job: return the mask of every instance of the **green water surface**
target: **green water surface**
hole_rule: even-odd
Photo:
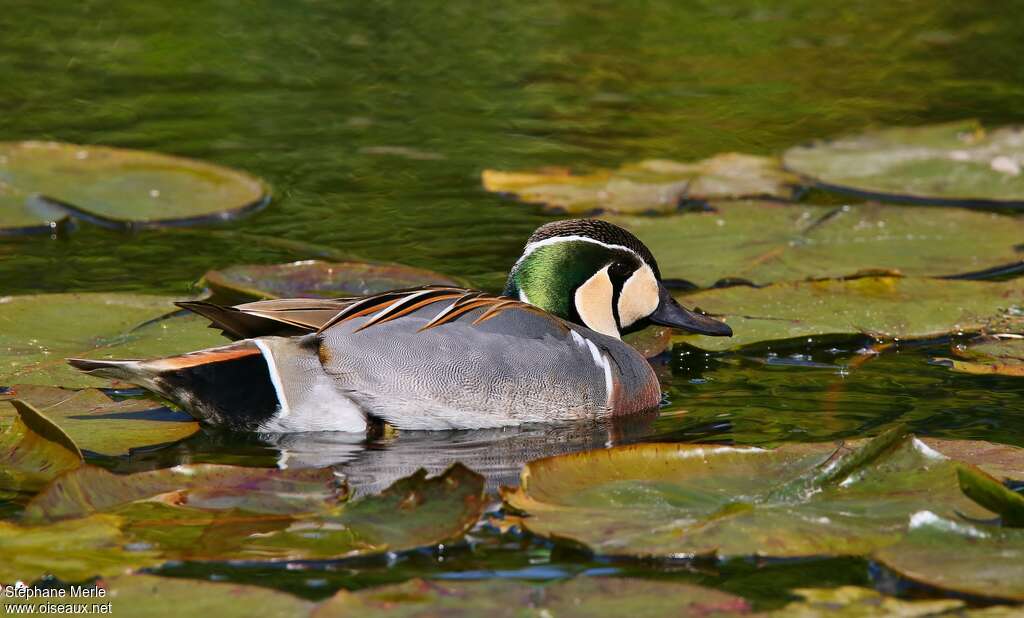
[[[991,125],[1024,120],[1024,7],[1005,2],[742,0],[487,3],[458,0],[411,2],[168,2],[6,0],[0,15],[0,140],[47,139],[155,150],[210,160],[261,175],[273,185],[276,198],[270,208],[221,230],[155,231],[129,235],[83,227],[64,238],[24,237],[0,239],[0,295],[79,290],[128,290],[187,295],[205,270],[240,263],[268,263],[311,257],[260,239],[282,238],[326,245],[372,259],[393,260],[462,276],[487,289],[498,289],[530,230],[552,218],[482,191],[480,171],[566,164],[582,169],[653,157],[692,159],[727,151],[768,154],[809,139],[879,125],[912,124],[976,117]],[[813,342],[724,358],[678,349],[659,366],[668,401],[660,417],[626,430],[577,431],[554,445],[524,436],[460,433],[361,441],[285,442],[271,437],[202,434],[180,445],[106,464],[127,470],[198,460],[277,466],[284,455],[299,463],[341,463],[363,490],[371,490],[421,463],[439,467],[457,458],[492,473],[493,482],[513,480],[521,458],[601,446],[610,439],[736,442],[756,445],[870,435],[901,421],[920,434],[1024,444],[1024,387],[1015,379],[956,375],[925,361],[948,350],[948,341],[866,356],[863,341]],[[787,588],[851,583],[912,595],[925,594],[863,560],[717,564],[617,564],[568,553],[538,541],[483,528],[459,546],[365,561],[271,567],[174,565],[165,574],[253,582],[320,599],[341,587],[356,588],[415,576],[556,578],[583,572],[686,579],[744,594],[767,608],[785,601]],[[506,445],[497,458],[482,457],[497,442]]]

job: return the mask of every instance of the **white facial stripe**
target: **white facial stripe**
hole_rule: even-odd
[[[539,248],[563,242],[570,242],[575,241],[593,243],[611,249],[623,250],[635,255],[644,264],[643,258],[636,251],[625,246],[605,243],[592,238],[575,235],[553,237],[530,243],[525,247],[523,253],[511,270],[514,270],[531,254]]]
[[[612,310],[613,288],[608,272],[608,265],[592,276],[576,290],[574,299],[577,312],[585,325],[592,330],[614,337],[619,339],[619,333]]]
[[[625,328],[646,317],[656,310],[660,301],[658,282],[652,270],[648,265],[644,264],[632,274],[623,286],[618,301],[618,310],[621,327]]]

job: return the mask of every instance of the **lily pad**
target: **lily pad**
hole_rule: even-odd
[[[483,478],[458,464],[439,476],[427,480],[425,471],[398,481],[382,493],[342,505],[347,493],[330,469],[276,470],[203,464],[121,476],[89,465],[59,478],[28,503],[23,514],[24,521],[37,522],[80,517],[99,512],[119,516],[124,533],[135,542],[159,551],[165,559],[216,560],[280,560],[325,559],[411,549],[459,537],[477,522],[484,508]]]
[[[268,187],[258,179],[241,172],[204,162],[162,154],[96,146],[87,146],[49,142],[0,142],[0,184],[6,197],[0,197],[0,228],[26,230],[53,222],[54,217],[34,210],[25,196],[38,195],[53,209],[67,217],[77,218],[108,227],[128,229],[167,225],[185,225],[233,218],[263,206],[269,201]]]
[[[34,492],[62,473],[78,468],[84,459],[77,445],[56,425],[49,419],[21,401],[15,400],[3,406],[17,412],[10,421],[0,424],[4,428],[0,435],[0,500],[8,499],[22,493]]]
[[[1024,376],[1024,337],[1017,335],[999,335],[979,338],[965,346],[960,344],[953,349],[958,358],[935,358],[932,362],[946,366],[957,372],[979,375],[994,374],[1019,377]]]
[[[133,448],[180,441],[199,430],[198,423],[186,413],[172,410],[149,399],[141,398],[113,399],[99,389],[69,390],[55,387],[32,385],[15,385],[7,395],[0,395],[0,401],[10,398],[18,398],[40,410],[60,426],[81,449],[104,455],[116,456],[125,454]],[[9,411],[0,406],[0,422],[10,417]]]
[[[341,262],[326,262],[315,260],[308,260],[276,265],[240,265],[208,272],[204,276],[202,283],[209,287],[216,297],[239,303],[263,299],[308,297],[315,298],[332,298],[375,294],[395,289],[434,284],[459,286],[460,282],[436,272],[397,264],[349,261]]]
[[[768,615],[790,618],[817,618],[823,615],[838,616],[846,618],[910,618],[943,615],[965,607],[964,601],[954,599],[904,600],[884,595],[874,590],[855,586],[842,586],[837,588],[827,589],[797,589],[792,591],[804,599],[794,602]]]
[[[79,582],[96,576],[119,575],[129,570],[157,564],[160,560],[154,552],[138,547],[132,547],[121,531],[121,519],[110,515],[96,515],[91,517],[45,525],[22,525],[0,521],[0,583],[13,583],[17,581],[33,581],[45,575],[52,575],[69,582]]]
[[[1002,525],[1013,527],[1024,527],[1024,496],[1010,489],[994,477],[973,466],[962,466],[957,469],[958,478],[961,489],[967,496],[981,506],[999,515]]]
[[[937,204],[999,206],[1004,205],[1024,206],[1024,129],[1012,126],[986,131],[975,119],[928,126],[888,128],[792,148],[785,153],[783,161],[787,169],[812,179],[824,188],[884,199],[917,201]]]
[[[751,197],[792,198],[796,178],[783,171],[777,159],[727,152],[692,164],[666,160],[648,160],[625,165],[616,170],[600,170],[584,175],[574,175],[566,168],[550,168],[528,172],[508,172],[485,170],[481,178],[487,191],[511,194],[522,202],[543,204],[548,211],[582,214],[597,212],[629,213],[633,214],[674,212],[687,200],[729,199]]]
[[[342,590],[315,610],[313,618],[335,618],[372,616],[393,617],[473,616],[514,617],[605,617],[630,616],[635,618],[671,616],[706,616],[723,618],[750,613],[750,607],[742,598],[711,589],[684,583],[617,578],[578,577],[570,580],[540,585],[501,580],[471,582],[463,581],[427,581],[418,579],[399,584],[355,592]]]
[[[945,517],[927,510],[914,513],[909,520],[909,532],[899,543],[883,549],[874,555],[875,559],[909,579],[929,585],[966,594],[1020,601],[1024,601],[1024,529],[974,524],[953,516]]]
[[[188,579],[171,578],[146,575],[127,575],[100,580],[96,585],[106,591],[105,597],[94,600],[98,602],[109,602],[115,614],[146,616],[150,618],[162,618],[204,616],[210,615],[219,618],[249,618],[255,614],[269,618],[289,618],[308,615],[314,604],[287,593],[262,587]]]
[[[0,297],[0,385],[29,384],[54,385],[73,388],[110,385],[109,381],[74,370],[63,361],[67,357],[106,358],[136,358],[167,355],[224,344],[224,339],[207,327],[208,322],[196,316],[183,316],[160,320],[156,319],[177,309],[169,297],[115,293],[90,293],[86,294],[53,294]]]
[[[869,270],[896,271],[907,276],[949,276],[1019,265],[1024,256],[1018,248],[1024,233],[1024,220],[1000,214],[952,208],[923,209],[916,207],[869,204],[830,206],[746,201],[714,203],[714,211],[682,213],[667,217],[607,217],[611,221],[633,232],[654,252],[664,277],[686,279],[706,288],[723,279],[740,278],[758,285],[793,280],[842,277]]]
[[[851,279],[778,283],[761,288],[743,286],[708,290],[677,297],[682,304],[700,309],[727,322],[733,328],[734,336],[729,338],[689,336],[680,339],[707,350],[718,351],[736,348],[760,342],[829,335],[869,335],[880,340],[920,339],[964,332],[977,332],[989,329],[1003,330],[1009,325],[1019,329],[1018,311],[1024,307],[1024,282],[1018,279],[1005,282],[989,282],[871,276]]]
[[[257,514],[279,515],[316,512],[326,509],[346,499],[348,494],[347,487],[330,468],[286,470],[251,468],[212,464],[195,464],[119,476],[96,466],[84,466],[61,476],[28,503],[23,516],[26,521],[46,521],[83,517],[100,512],[119,513],[136,503],[156,500],[189,510],[237,510]]]
[[[920,441],[891,432],[854,448],[837,450],[830,444],[789,445],[773,450],[690,444],[645,444],[555,457],[531,462],[523,470],[520,488],[502,492],[507,505],[526,514],[521,523],[530,531],[557,541],[576,543],[606,556],[687,557],[696,555],[784,557],[862,555],[901,541],[910,514],[927,507],[979,516],[985,512],[963,496],[956,483],[955,463]],[[1017,453],[1018,466],[1024,470],[1024,448]]]

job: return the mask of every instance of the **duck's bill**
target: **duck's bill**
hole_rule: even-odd
[[[732,336],[733,330],[725,323],[705,315],[691,311],[679,305],[664,286],[660,286],[659,306],[648,318],[652,323],[700,334],[711,336]]]

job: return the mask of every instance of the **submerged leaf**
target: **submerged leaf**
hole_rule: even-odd
[[[269,200],[267,187],[259,180],[244,173],[208,163],[162,154],[114,148],[45,142],[0,143],[0,186],[7,194],[0,194],[0,228],[16,228],[28,231],[35,225],[44,225],[56,219],[52,214],[33,212],[30,199],[21,197],[38,194],[56,212],[105,226],[124,229],[162,225],[180,225],[229,219],[262,206]]]
[[[0,400],[16,397],[34,406],[52,419],[84,450],[100,454],[115,456],[124,454],[134,448],[178,441],[198,432],[198,423],[186,413],[171,410],[160,404],[145,398],[113,399],[99,389],[69,390],[55,387],[32,385],[15,385],[8,395],[0,395]],[[0,405],[0,422],[8,417],[7,411]]]
[[[864,271],[898,271],[907,276],[948,276],[1019,264],[1024,256],[1018,248],[1024,233],[1024,220],[1000,214],[952,208],[929,209],[868,203],[855,205],[829,206],[746,201],[714,203],[712,211],[679,213],[668,217],[606,217],[610,221],[631,230],[651,249],[665,277],[686,279],[706,288],[723,279],[740,278],[758,285],[810,278],[846,277]]]
[[[682,339],[706,350],[727,350],[760,342],[829,335],[849,335],[866,334],[882,340],[928,338],[963,332],[976,332],[990,328],[1022,327],[1016,314],[1024,305],[1024,283],[1020,279],[1003,282],[984,282],[871,276],[844,280],[828,280],[782,283],[759,288],[741,286],[703,291],[678,297],[682,304],[700,309],[727,322],[735,332],[731,338],[691,336]]]
[[[119,518],[109,515],[96,515],[91,517],[47,525],[27,526],[0,521],[0,583],[12,583],[16,581],[33,581],[45,575],[52,575],[68,582],[79,582],[96,576],[117,575],[129,570],[157,564],[160,560],[155,553],[144,548],[132,547],[121,531]]]
[[[116,293],[88,293],[84,294],[52,294],[0,297],[0,385],[29,384],[60,386],[72,388],[109,385],[109,381],[79,372],[66,364],[65,357],[104,358],[140,358],[167,355],[224,344],[223,338],[207,327],[208,322],[196,316],[157,319],[176,309],[170,297]]]
[[[909,531],[900,542],[875,553],[873,558],[906,578],[943,589],[985,597],[1024,601],[1024,529],[972,524],[952,517],[943,517],[925,509],[909,517]]]
[[[79,467],[84,459],[75,442],[49,419],[22,401],[14,400],[8,405],[0,404],[4,408],[10,407],[17,415],[9,418],[13,422],[1,424],[5,427],[0,433],[0,500],[22,493],[33,492],[61,474]]]
[[[628,616],[635,618],[673,616],[703,616],[724,618],[750,613],[750,607],[743,599],[724,592],[685,583],[636,579],[593,577],[577,577],[567,581],[557,581],[543,585],[504,580],[475,581],[413,580],[404,583],[354,592],[342,590],[314,611],[313,618],[334,618],[372,616],[422,618],[437,616],[491,616],[496,618],[528,616],[584,617],[589,618]]]
[[[823,615],[840,616],[847,618],[911,618],[941,615],[964,607],[964,601],[952,599],[918,600],[905,600],[883,595],[875,590],[853,586],[841,586],[833,589],[799,589],[792,591],[804,599],[790,604],[768,615],[789,618],[817,618]]]
[[[795,178],[782,170],[777,159],[728,152],[692,164],[665,160],[648,160],[622,166],[617,170],[601,170],[585,175],[574,175],[562,167],[528,172],[504,172],[485,169],[482,178],[484,188],[490,192],[511,193],[522,202],[543,204],[548,210],[573,214],[587,214],[595,211],[640,214],[652,212],[663,213],[675,212],[685,200],[730,199],[748,197],[774,197],[784,199],[792,197]]]
[[[968,120],[930,126],[888,128],[792,148],[784,154],[784,164],[790,170],[812,179],[825,188],[886,199],[910,200],[941,204],[976,205],[1018,205],[1024,202],[1024,128],[1007,127],[986,131],[977,121]]]
[[[685,444],[647,444],[555,457],[532,462],[524,468],[521,488],[503,492],[507,505],[526,513],[521,523],[532,533],[585,545],[598,554],[668,557],[712,554],[723,557],[755,555],[777,557],[840,555],[863,555],[901,540],[909,515],[926,507],[981,516],[983,512],[961,494],[956,482],[955,463],[916,439],[895,441],[896,432],[857,446],[855,451],[844,455],[828,444],[789,445],[773,450]],[[1024,449],[1015,449],[1015,464],[1024,470]],[[805,492],[786,491],[791,487],[808,488]],[[972,463],[987,464],[978,457]]]
[[[348,261],[344,262],[326,262],[315,260],[308,260],[276,265],[240,265],[207,272],[202,280],[217,298],[236,303],[262,299],[307,297],[330,298],[376,294],[395,289],[414,287],[433,284],[459,286],[459,282],[440,273],[398,264]]]

